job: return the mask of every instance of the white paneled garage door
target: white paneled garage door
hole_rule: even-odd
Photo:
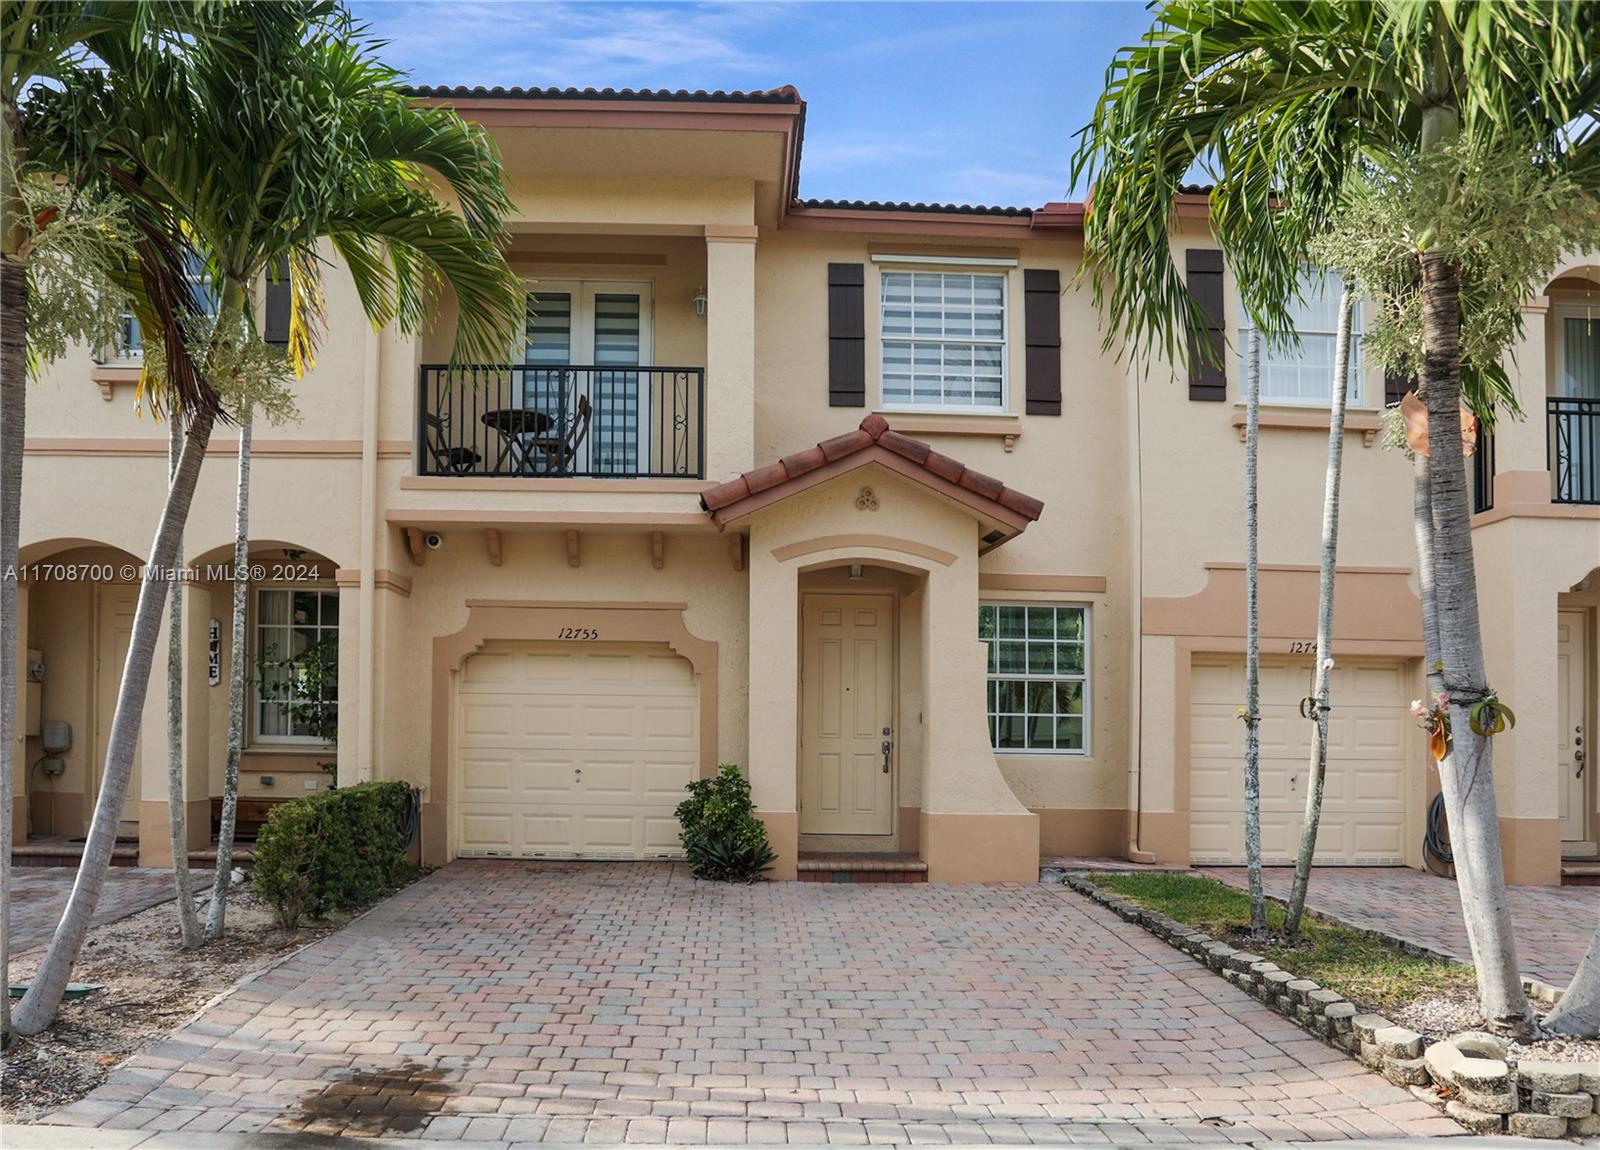
[[[1315,861],[1320,864],[1375,865],[1404,863],[1404,800],[1408,741],[1422,737],[1407,711],[1412,673],[1404,663],[1346,659],[1333,672],[1328,767]],[[1243,659],[1210,661],[1197,657],[1192,667],[1190,732],[1191,856],[1194,863],[1235,864],[1243,862],[1243,723],[1237,714],[1244,701]],[[1263,860],[1269,863],[1293,863],[1303,821],[1313,724],[1299,715],[1299,701],[1311,691],[1312,660],[1262,659],[1261,806]]]
[[[644,858],[681,855],[674,811],[697,768],[699,699],[691,665],[664,646],[492,643],[466,661],[461,673],[455,726],[457,849],[464,856]]]

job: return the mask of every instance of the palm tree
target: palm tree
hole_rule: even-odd
[[[1138,349],[1160,348],[1175,359],[1184,334],[1204,321],[1172,259],[1168,227],[1180,188],[1196,166],[1214,178],[1210,218],[1255,325],[1271,338],[1293,337],[1288,309],[1302,256],[1333,221],[1358,168],[1443,156],[1465,139],[1488,145],[1528,141],[1520,160],[1532,169],[1565,170],[1585,160],[1584,179],[1594,178],[1593,147],[1571,148],[1570,124],[1600,104],[1591,46],[1600,41],[1600,7],[1566,0],[1514,0],[1468,5],[1310,0],[1290,5],[1263,0],[1165,0],[1143,40],[1118,52],[1074,159],[1074,179],[1094,185],[1085,244],[1110,330]],[[1520,984],[1504,884],[1489,738],[1472,730],[1469,711],[1490,697],[1484,668],[1464,469],[1429,468],[1436,618],[1455,749],[1440,767],[1483,1013],[1490,1026],[1524,1032],[1531,1018]],[[1439,231],[1419,233],[1413,254],[1422,309],[1420,386],[1434,439],[1454,443],[1460,434],[1462,253]],[[1425,206],[1443,218],[1459,207],[1444,191]]]
[[[0,978],[9,970],[9,908],[17,681],[16,650],[18,612],[17,580],[26,406],[26,379],[30,363],[28,261],[53,221],[32,216],[23,190],[30,171],[27,122],[22,109],[23,94],[38,80],[61,82],[80,74],[85,61],[116,44],[135,54],[156,51],[181,39],[202,45],[210,33],[198,6],[125,4],[74,0],[3,0],[0,4],[0,210],[0,573],[0,729]],[[163,218],[147,204],[135,203],[127,222],[138,237],[137,252],[126,261],[133,288],[129,302],[153,339],[172,335],[183,313],[181,252],[162,230]],[[202,401],[197,374],[181,348],[173,363],[174,384],[193,400]],[[10,1001],[0,994],[0,1043],[10,1037]]]
[[[1286,907],[1284,934],[1292,938],[1298,934],[1303,915],[1318,832],[1324,791],[1331,704],[1332,638],[1345,416],[1348,388],[1354,302],[1351,278],[1344,278],[1339,305],[1333,370],[1328,451],[1322,524],[1318,620],[1313,690],[1310,703],[1314,726],[1304,822],[1291,891]]]
[[[229,7],[216,16],[222,35],[197,50],[134,59],[114,50],[105,73],[86,74],[58,90],[37,92],[33,105],[51,160],[67,170],[84,154],[149,193],[178,220],[208,261],[207,280],[219,291],[218,314],[198,340],[207,375],[223,383],[255,346],[253,294],[268,267],[285,260],[290,268],[292,311],[289,359],[298,368],[309,360],[321,328],[320,245],[327,243],[348,269],[369,320],[414,332],[431,319],[439,292],[451,290],[459,307],[454,352],[461,359],[498,357],[524,318],[521,285],[504,260],[502,220],[510,208],[497,155],[487,137],[448,109],[416,106],[402,93],[399,74],[379,63],[340,7],[320,1]],[[15,1012],[18,1032],[36,1034],[51,1022],[81,946],[101,888],[128,776],[166,590],[165,580],[150,577],[141,587],[98,800],[77,882],[35,980]],[[148,561],[155,572],[171,569],[215,415],[202,408],[189,413],[184,445]],[[121,76],[136,90],[160,95],[147,101],[117,100]],[[435,185],[449,190],[454,209],[435,193]]]
[[[229,681],[229,705],[223,797],[211,901],[204,935],[207,942],[220,938],[225,929],[227,895],[230,887],[245,713],[245,676],[246,620],[248,596],[250,467],[253,413],[248,403],[241,412],[236,491],[236,529],[232,589],[232,612]]]
[[[1261,337],[1259,331],[1251,332],[1246,370],[1245,529],[1247,616],[1245,705],[1240,716],[1245,724],[1244,763],[1244,825],[1252,935],[1264,936],[1268,930],[1262,872],[1260,810],[1259,732],[1260,720],[1259,697],[1258,552],[1258,483]]]
[[[193,897],[193,885],[188,862],[187,822],[183,745],[183,684],[184,680],[183,599],[176,594],[169,610],[167,729],[168,743],[168,802],[169,826],[181,944],[187,950],[201,945],[202,937]],[[169,416],[169,484],[173,481],[183,448],[183,423],[177,411]]]

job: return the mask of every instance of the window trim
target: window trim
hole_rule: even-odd
[[[276,581],[249,584],[246,644],[250,670],[247,675],[248,697],[246,701],[250,714],[247,743],[248,747],[267,747],[287,752],[295,750],[323,751],[333,748],[337,743],[306,735],[265,735],[260,732],[261,700],[255,670],[259,657],[260,623],[259,594],[263,591],[277,591],[314,590],[320,593],[340,591],[334,582],[322,580],[303,582]],[[341,626],[333,630],[342,631],[343,613],[341,602]],[[319,621],[318,632],[323,629]]]
[[[1346,400],[1347,409],[1367,409],[1368,367],[1362,354],[1364,339],[1364,298],[1358,293],[1354,300],[1350,372],[1352,377]],[[1263,341],[1261,404],[1317,410],[1329,410],[1332,404],[1331,395],[1323,398],[1289,397],[1268,394],[1266,387],[1269,345]],[[1241,298],[1237,315],[1239,383],[1241,397],[1244,389],[1244,374],[1247,368],[1248,338],[1255,329],[1250,323]],[[1342,291],[1343,277],[1335,270],[1302,265],[1302,277],[1319,272],[1323,278],[1339,276]],[[1305,334],[1333,339],[1336,343],[1337,331],[1337,327],[1330,331],[1310,330]]]
[[[1083,630],[1084,670],[1080,677],[1053,675],[1049,678],[1026,675],[1003,675],[987,672],[987,660],[983,684],[986,727],[989,717],[987,694],[990,683],[996,678],[1019,679],[1038,682],[1081,682],[1083,704],[1083,747],[1078,749],[1042,748],[1002,748],[991,745],[992,752],[997,756],[1056,757],[1091,758],[1093,754],[1093,631],[1094,605],[1085,601],[1042,599],[979,599],[979,607],[1032,607],[1067,608],[1080,610],[1083,614],[1084,624]],[[980,638],[987,648],[990,641]]]
[[[982,266],[993,270],[983,270],[976,262],[964,264],[958,258],[936,259],[921,257],[903,257],[886,262],[886,257],[875,255],[871,259],[878,265],[877,336],[879,354],[877,364],[878,410],[901,414],[939,414],[1010,415],[1010,376],[1012,301],[1010,265],[1002,265],[990,260],[982,260]],[[1000,347],[1000,396],[998,404],[951,404],[899,403],[887,398],[885,387],[885,349],[889,343],[946,342],[943,338],[935,340],[884,336],[883,321],[885,276],[895,274],[914,274],[918,272],[945,275],[989,275],[1001,282],[1001,336],[999,340],[953,340],[947,342]]]

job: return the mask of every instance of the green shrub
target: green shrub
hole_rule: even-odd
[[[258,837],[254,851],[253,888],[258,895],[270,903],[280,924],[292,930],[306,918],[321,918],[331,910],[355,909],[389,893],[408,879],[414,867],[405,856],[407,818],[413,789],[404,782],[386,779],[328,791],[274,806]]]
[[[764,824],[751,813],[755,809],[750,797],[750,787],[737,764],[724,763],[715,778],[694,780],[685,787],[691,795],[678,806],[675,813],[681,827],[680,836],[694,877],[717,881],[754,882],[776,857],[768,843]]]

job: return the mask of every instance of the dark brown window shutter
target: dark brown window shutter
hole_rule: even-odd
[[[1056,269],[1025,269],[1024,274],[1025,364],[1026,414],[1060,416],[1061,400],[1060,277]]]
[[[263,331],[263,341],[270,345],[288,348],[291,310],[290,289],[287,266],[280,262],[267,272],[265,287],[265,321]]]
[[[829,363],[828,382],[830,407],[865,407],[864,264],[829,263],[828,267]]]
[[[1190,353],[1189,398],[1194,401],[1226,401],[1226,374],[1223,366],[1226,347],[1222,252],[1215,249],[1189,249],[1186,253],[1187,288],[1209,321],[1205,338],[1208,346],[1200,346],[1191,335]]]
[[[1385,406],[1391,406],[1400,403],[1405,395],[1417,389],[1417,376],[1406,373],[1386,372],[1385,377]]]

